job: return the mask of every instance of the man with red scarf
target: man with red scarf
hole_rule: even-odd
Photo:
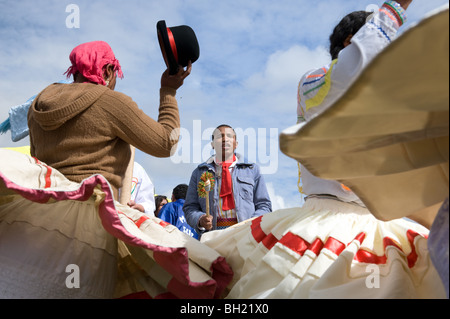
[[[199,234],[209,230],[223,229],[243,221],[272,211],[272,206],[263,177],[257,164],[240,162],[235,153],[238,144],[235,132],[231,126],[223,124],[217,127],[213,132],[211,144],[216,153],[207,161],[199,165],[192,174],[185,202],[183,209],[188,222]],[[206,215],[206,199],[198,195],[197,190],[202,174],[209,171],[214,177],[214,187],[210,193],[209,200],[210,214]]]

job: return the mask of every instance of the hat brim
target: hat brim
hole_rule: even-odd
[[[365,204],[374,216],[382,220],[390,220],[406,216],[433,219],[438,207],[449,195],[449,12],[448,7],[426,18],[407,31],[377,56],[342,97],[337,102],[311,121],[285,130],[280,134],[280,147],[283,153],[301,162],[310,172],[319,177],[339,181],[352,189]],[[436,211],[429,216],[425,214],[426,209]]]
[[[172,75],[178,73],[179,66],[176,60],[170,44],[167,28],[165,21],[163,20],[157,22],[157,30],[158,40],[163,57],[170,74]]]

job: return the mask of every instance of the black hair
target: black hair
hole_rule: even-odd
[[[344,43],[349,35],[354,35],[358,32],[361,27],[365,25],[367,19],[373,12],[359,11],[355,11],[345,16],[334,29],[329,39],[330,41],[330,46],[329,51],[333,61],[334,60],[337,59],[340,51],[344,48]]]
[[[167,200],[167,197],[163,195],[155,195],[155,213],[156,211],[163,200]]]
[[[179,184],[174,188],[172,193],[175,199],[176,200],[181,199],[185,199],[186,197],[188,186],[187,184]]]
[[[212,140],[214,140],[214,132],[220,128],[223,127],[231,128],[236,136],[236,132],[235,132],[234,128],[227,124],[222,124],[218,126],[214,129],[212,136]]]

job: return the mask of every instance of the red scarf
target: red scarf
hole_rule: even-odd
[[[229,169],[230,165],[235,161],[236,161],[236,157],[237,156],[233,155],[233,161],[229,162],[223,162],[221,163],[222,169],[222,180],[221,185],[220,196],[222,199],[222,210],[225,211],[230,210],[235,208],[235,205],[232,190],[232,184],[231,175]]]

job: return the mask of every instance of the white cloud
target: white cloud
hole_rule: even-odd
[[[263,70],[253,75],[245,81],[245,86],[249,89],[256,89],[260,93],[272,94],[292,85],[298,82],[304,73],[311,69],[320,67],[326,64],[331,60],[328,51],[323,47],[318,47],[314,49],[310,49],[305,46],[299,45],[295,45],[284,51],[279,50],[270,55]],[[286,93],[282,90],[280,94]]]

